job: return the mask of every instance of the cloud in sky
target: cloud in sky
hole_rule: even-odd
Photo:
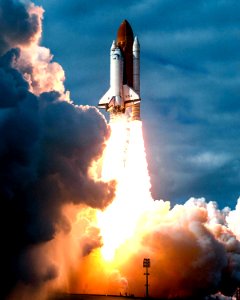
[[[88,103],[95,105],[108,86],[109,82],[109,48],[122,19],[128,19],[141,42],[141,68],[142,114],[149,165],[154,197],[168,199],[174,202],[193,196],[204,196],[212,200],[220,201],[220,205],[234,205],[239,193],[240,159],[238,147],[240,143],[239,130],[240,126],[239,115],[240,76],[239,71],[240,27],[239,14],[240,4],[238,0],[223,1],[179,1],[174,0],[150,1],[93,1],[89,2],[81,1],[40,1],[35,1],[45,7],[44,32],[43,43],[52,49],[56,59],[62,64],[66,72],[66,84],[74,100],[78,103]]]

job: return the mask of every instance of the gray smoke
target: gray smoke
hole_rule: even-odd
[[[0,6],[1,10],[0,17],[0,55],[1,55],[8,50],[17,46],[29,44],[38,32],[41,26],[37,14],[29,14],[26,6],[21,1],[7,0],[0,0]]]
[[[28,13],[31,3],[25,4],[20,1],[4,0],[0,2],[0,130],[0,188],[1,210],[1,239],[2,257],[1,270],[4,275],[4,284],[1,288],[0,298],[4,299],[12,290],[18,282],[34,286],[55,278],[58,274],[58,268],[46,260],[36,247],[53,239],[57,230],[70,231],[70,225],[60,211],[65,204],[71,203],[78,204],[83,203],[95,208],[103,208],[112,200],[114,193],[114,184],[95,181],[88,175],[88,170],[94,160],[100,157],[104,148],[104,144],[109,134],[109,130],[105,120],[94,107],[80,107],[63,100],[59,92],[54,91],[42,93],[38,96],[30,92],[28,83],[16,67],[21,56],[21,45],[29,46],[39,32],[41,26],[38,15]]]

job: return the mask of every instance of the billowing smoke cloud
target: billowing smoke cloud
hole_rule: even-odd
[[[66,232],[70,230],[70,223],[62,214],[62,207],[70,203],[87,205],[96,208],[103,208],[112,200],[114,193],[114,184],[94,180],[89,174],[89,166],[102,155],[105,141],[109,135],[109,130],[105,120],[94,107],[87,107],[75,106],[70,103],[63,86],[64,72],[59,65],[51,61],[52,57],[49,50],[38,45],[41,34],[41,22],[43,10],[28,1],[0,0],[0,134],[1,138],[0,149],[0,188],[1,210],[1,241],[2,257],[1,270],[4,277],[4,284],[1,289],[0,299],[4,299],[18,283],[36,287],[58,276],[58,267],[46,258],[40,249],[47,242],[52,240],[61,229]]]
[[[115,160],[111,161],[111,155],[106,154],[106,160],[104,164],[106,175],[117,179],[118,184],[114,201],[103,213],[100,217],[99,224],[103,238],[102,254],[107,259],[113,259],[112,268],[101,262],[101,255],[98,261],[98,267],[90,269],[87,273],[91,273],[91,280],[83,278],[78,283],[78,291],[82,292],[86,283],[90,282],[88,292],[115,293],[126,291],[137,296],[143,296],[145,292],[145,282],[143,264],[143,258],[149,257],[151,261],[149,281],[150,285],[149,290],[150,297],[176,299],[190,297],[190,299],[201,299],[212,294],[219,293],[216,297],[221,294],[231,296],[240,284],[240,238],[239,234],[240,218],[240,197],[235,210],[231,210],[227,207],[222,210],[219,209],[217,203],[212,201],[208,202],[203,198],[191,198],[183,205],[176,205],[171,208],[168,201],[154,201],[149,192],[150,187],[140,123],[135,122],[127,123],[129,131],[121,143],[119,136],[124,136],[124,124],[121,119],[115,127],[112,123],[112,132],[106,153],[114,153],[117,157],[121,157],[121,149],[127,149],[125,155],[112,167]],[[98,279],[107,278],[108,274],[108,286]],[[94,261],[94,255],[91,261],[89,257],[89,262]],[[126,146],[126,140],[130,141]],[[120,283],[125,282],[124,286]]]
[[[8,50],[17,46],[27,46],[32,42],[40,37],[39,34],[41,31],[41,23],[39,17],[37,13],[30,14],[23,3],[23,1],[1,0],[0,3],[1,7],[0,22],[0,30],[1,34],[0,39],[0,55],[1,55]],[[34,7],[33,4],[28,3],[28,8]],[[40,8],[37,9],[41,12],[43,10]]]
[[[66,92],[64,86],[65,75],[61,66],[57,63],[52,61],[53,56],[48,49],[39,45],[41,39],[42,31],[43,8],[36,6],[29,1],[25,1],[1,0],[0,29],[1,33],[0,40],[0,55],[4,54],[8,50],[15,47],[21,48],[21,54],[15,63],[14,67],[18,69],[28,83],[30,91],[39,96],[42,92],[58,91],[64,100],[69,100],[69,91]]]
[[[239,220],[239,200],[236,210],[229,212],[229,209],[219,210],[215,202],[206,202],[204,198],[191,198],[183,205],[176,205],[171,210],[169,202],[159,201],[154,202],[152,209],[142,215],[137,226],[137,230],[129,240],[118,249],[116,261],[120,261],[120,256],[124,254],[128,257],[123,263],[118,266],[121,275],[128,280],[129,293],[134,293],[138,296],[145,294],[145,285],[144,270],[142,266],[144,256],[150,258],[151,262],[149,281],[149,293],[151,297],[175,299],[202,299],[209,295],[219,293],[211,299],[227,299],[233,295],[240,283],[240,241],[236,231],[230,229],[230,224],[238,230]],[[120,284],[117,291],[121,291]]]
[[[152,259],[152,275],[151,286],[152,292],[156,295],[172,297],[203,296],[218,291],[228,295],[232,294],[240,282],[240,242],[233,231],[229,230],[226,220],[227,211],[219,211],[216,204],[212,202],[206,203],[204,199],[196,199],[192,198],[183,205],[178,205],[169,211],[168,209],[163,212],[167,204],[160,204],[158,209],[154,212],[155,217],[143,237],[144,250]],[[160,220],[156,217],[160,215]]]

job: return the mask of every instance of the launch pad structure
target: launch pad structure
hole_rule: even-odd
[[[144,258],[143,261],[143,267],[146,269],[144,274],[146,277],[146,284],[145,282],[146,292],[145,297],[148,298],[149,298],[149,286],[148,277],[150,274],[148,271],[148,270],[150,267],[150,258]]]

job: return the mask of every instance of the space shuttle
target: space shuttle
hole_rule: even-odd
[[[118,30],[116,41],[114,40],[110,49],[110,88],[102,97],[99,102],[98,107],[104,109],[110,113],[110,117],[119,114],[123,114],[127,113],[131,115],[131,120],[140,120],[140,100],[141,102],[140,93],[140,45],[137,37],[134,38],[133,32],[131,27],[127,20],[124,20]]]

